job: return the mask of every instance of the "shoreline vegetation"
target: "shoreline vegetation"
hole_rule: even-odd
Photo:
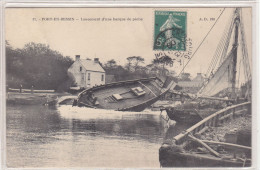
[[[27,44],[22,48],[13,48],[6,40],[6,77],[7,87],[10,88],[19,89],[21,85],[22,88],[29,89],[33,88],[39,90],[55,90],[55,92],[66,92],[71,87],[77,86],[72,76],[67,73],[68,68],[74,63],[72,56],[65,56],[59,52],[50,48],[49,45],[31,42]],[[171,76],[177,80],[190,80],[190,73],[183,73],[178,79],[174,70],[169,71],[168,68],[173,66],[174,60],[165,54],[165,56],[154,56],[154,59],[150,63],[140,56],[133,56],[127,57],[124,65],[120,65],[113,59],[112,59],[100,64],[106,72],[107,75],[114,79],[105,83],[109,83],[119,81],[152,77],[156,76],[159,77]]]
[[[12,88],[17,89],[22,88],[29,89],[33,88],[39,90],[49,90],[62,91],[67,88],[71,83],[67,73],[68,69],[73,62],[71,58],[63,55],[57,51],[50,49],[49,45],[41,44],[37,44],[32,42],[25,45],[23,48],[19,49],[20,48],[14,49],[6,40],[6,78],[7,88]]]
[[[38,43],[31,42],[27,44],[22,48],[14,48],[6,40],[6,86],[7,104],[45,104],[51,102],[57,101],[57,97],[65,96],[69,95],[74,96],[77,92],[74,94],[67,93],[69,92],[73,93],[70,88],[77,86],[72,76],[68,74],[67,69],[73,64],[74,60],[68,56],[64,56],[59,52],[52,49],[47,45]],[[120,65],[113,59],[109,60],[104,63],[100,63],[106,72],[107,77],[110,77],[110,80],[106,80],[106,83],[110,83],[135,79],[154,77],[158,77],[163,79],[169,76],[175,81],[182,80],[190,81],[190,73],[183,73],[177,79],[176,72],[167,70],[167,67],[173,67],[173,60],[167,55],[158,57],[156,55],[150,64],[146,65],[144,57],[138,56],[133,56],[127,57],[125,65]]]

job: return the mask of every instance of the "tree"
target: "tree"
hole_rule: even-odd
[[[128,56],[127,61],[126,67],[128,71],[130,71],[132,64],[133,59],[134,61],[134,56],[130,57],[129,58]]]
[[[127,60],[128,62],[126,66],[128,71],[130,71],[131,67],[133,67],[135,72],[136,70],[139,66],[140,63],[144,63],[144,58],[139,56],[130,56],[132,57],[128,57]]]
[[[141,56],[136,56],[135,59],[135,70],[136,70],[140,63],[144,63],[144,58],[140,57]]]
[[[174,65],[173,64],[173,62],[174,60],[170,57],[166,55],[163,56],[159,57],[156,57],[152,62],[152,63],[159,72],[160,75],[165,76],[168,74],[169,74],[169,70],[164,67],[169,65],[170,66]]]
[[[8,74],[13,74],[15,73],[19,75],[23,73],[15,70],[21,70],[23,63],[21,61],[22,57],[23,59],[23,55],[21,51],[21,50],[18,49],[18,50],[13,49],[11,45],[10,45],[7,40],[6,43],[6,69],[8,70],[6,70]]]
[[[36,89],[57,89],[60,84],[64,82],[68,79],[67,70],[73,62],[71,58],[67,56],[63,57],[60,53],[56,51],[51,49],[48,45],[42,44],[37,44],[32,42],[25,45],[23,49],[15,49],[11,48],[7,43],[6,47],[7,53],[6,52],[7,64],[7,73],[16,79],[21,79],[23,84],[23,88],[29,88],[33,85]],[[8,82],[13,86],[19,86],[13,79]]]
[[[166,66],[170,65],[168,66],[173,66],[173,59],[170,57],[166,55],[163,56],[158,59],[158,61],[163,67],[164,69],[166,64]]]
[[[105,67],[110,67],[111,68],[116,66],[117,64],[115,60],[113,59],[106,62],[108,63],[105,63]]]
[[[155,66],[158,66],[160,63],[158,58],[156,58],[152,60],[152,64]]]

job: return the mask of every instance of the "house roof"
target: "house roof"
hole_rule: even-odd
[[[99,63],[92,61],[94,60],[84,59],[80,59],[80,61],[83,66],[86,70],[100,72],[105,72],[105,71]]]

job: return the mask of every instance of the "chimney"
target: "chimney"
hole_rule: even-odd
[[[75,58],[75,60],[80,60],[80,55],[76,55]]]
[[[94,62],[97,63],[99,63],[99,58],[94,58]]]

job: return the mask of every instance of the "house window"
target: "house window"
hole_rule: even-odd
[[[82,71],[82,67],[80,67],[80,73]]]
[[[90,80],[90,73],[88,73],[88,80]]]
[[[101,80],[102,81],[104,81],[104,75],[102,73]]]

